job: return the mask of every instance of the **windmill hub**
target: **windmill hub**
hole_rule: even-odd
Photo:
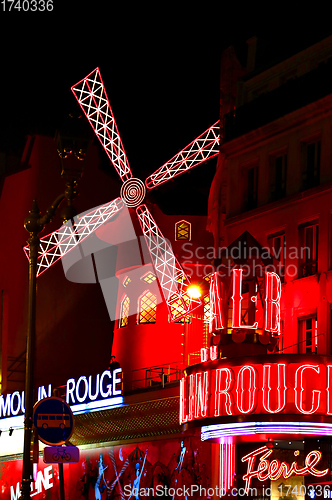
[[[136,178],[131,178],[124,182],[121,188],[120,195],[124,203],[129,207],[136,207],[140,205],[145,198],[146,190],[145,185],[140,179]]]

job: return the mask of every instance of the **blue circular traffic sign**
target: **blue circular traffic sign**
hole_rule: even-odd
[[[41,400],[34,405],[33,423],[37,431],[38,437],[43,443],[50,445],[62,445],[69,439],[72,434],[74,426],[74,421],[72,412],[69,405],[60,398],[54,397],[50,397]]]

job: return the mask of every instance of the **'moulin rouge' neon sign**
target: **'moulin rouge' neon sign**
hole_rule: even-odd
[[[316,469],[316,465],[320,462],[322,456],[321,452],[316,450],[308,453],[305,459],[304,467],[300,467],[295,459],[290,466],[287,462],[280,462],[278,459],[268,460],[273,452],[274,451],[266,446],[264,446],[255,450],[241,458],[241,462],[247,462],[247,471],[243,478],[245,482],[245,489],[244,494],[248,494],[252,479],[256,478],[261,481],[269,480],[276,480],[282,477],[286,480],[293,475],[311,475],[317,477],[322,477],[329,473],[329,469],[321,470]],[[299,455],[299,451],[295,451],[293,455],[297,456]],[[259,460],[256,467],[256,460],[259,456]]]
[[[332,415],[332,356],[269,355],[246,358],[218,359],[207,361],[187,368],[180,383],[180,423],[214,417],[230,417],[238,415],[265,414],[269,415],[288,414],[302,416],[319,415],[324,419],[324,415],[330,422]]]

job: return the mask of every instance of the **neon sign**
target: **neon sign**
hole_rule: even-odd
[[[112,371],[106,370],[101,374],[97,374],[95,377],[89,376],[90,377],[83,376],[79,377],[77,381],[72,378],[67,380],[66,389],[66,403],[77,406],[81,404],[90,405],[86,408],[98,408],[97,401],[107,401],[110,406],[110,399],[122,395],[122,368],[117,368]],[[16,391],[5,395],[0,395],[0,418],[15,416],[25,412],[24,401],[24,391]],[[47,392],[44,386],[38,387],[38,400],[52,396],[52,386],[49,384]],[[75,407],[72,408],[75,414]]]
[[[322,458],[322,453],[316,450],[308,453],[305,459],[305,467],[299,467],[296,460],[290,465],[286,462],[280,462],[277,458],[270,461],[268,459],[274,451],[266,446],[260,447],[262,448],[257,449],[241,458],[241,462],[248,462],[247,467],[247,471],[243,478],[245,482],[245,494],[249,493],[252,478],[256,478],[260,481],[271,480],[276,480],[282,477],[286,479],[293,475],[311,475],[317,477],[322,477],[329,473],[329,468],[321,471],[315,468]],[[256,459],[261,454],[256,470],[255,468],[254,470]],[[297,456],[299,455],[299,451],[295,451],[293,455]]]
[[[222,295],[221,291],[222,283],[220,283],[218,277],[218,273],[212,273],[210,281],[210,309],[209,332],[211,333],[215,330],[219,330],[224,328],[224,321],[222,311]]]
[[[331,385],[332,367],[332,357],[315,356],[314,361],[312,357],[308,357],[289,355],[270,355],[249,358],[242,364],[239,359],[209,361],[187,368],[184,376],[180,382],[180,424],[209,417],[224,417],[238,415],[263,414],[275,414],[320,415],[332,416],[332,389]]]
[[[235,437],[236,436],[249,436],[257,434],[271,435],[272,437],[279,434],[284,435],[290,434],[317,436],[317,435],[330,437],[332,433],[332,423],[314,422],[302,421],[297,417],[297,421],[262,421],[236,422],[218,423],[201,427],[201,440],[205,441],[209,439],[218,439],[222,440]]]
[[[277,376],[278,380],[277,391],[277,397],[276,395],[277,404],[274,409],[271,408],[270,399],[270,395],[272,390],[271,385],[271,364],[265,364],[263,367],[263,384],[262,388],[263,394],[262,403],[264,408],[267,413],[278,413],[285,407],[286,403],[286,392],[287,388],[286,383],[286,364],[278,363],[277,368]]]
[[[248,293],[247,303],[248,315],[248,320],[245,324],[244,317],[243,274],[243,269],[232,269],[232,276],[231,295],[232,315],[231,328],[236,330],[243,329],[250,330],[263,329],[276,335],[280,335],[280,311],[281,289],[281,282],[279,276],[272,272],[265,272],[265,297],[261,304],[265,311],[264,314],[263,309],[259,315],[258,298],[262,296],[262,290],[258,291],[258,284],[252,281]],[[222,294],[225,285],[219,280],[218,272],[211,275],[210,284],[210,318],[209,327],[210,333],[216,330],[221,330],[226,328],[226,321],[224,315],[224,300]]]
[[[82,376],[76,381],[72,378],[67,380],[66,401],[69,404],[82,403],[88,401],[94,401],[99,397],[104,398],[108,398],[112,396],[122,395],[122,390],[120,386],[122,379],[121,377],[122,369],[117,367],[112,373],[108,370],[104,371],[101,375],[97,374],[95,382],[90,374],[89,378]]]

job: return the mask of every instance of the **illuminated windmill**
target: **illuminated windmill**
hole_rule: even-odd
[[[133,177],[122,143],[99,70],[97,68],[71,88],[95,133],[123,183],[119,197],[106,204],[76,218],[74,224],[69,221],[58,230],[40,239],[40,246],[37,273],[39,275],[106,222],[110,221],[124,206],[135,208],[159,283],[169,311],[172,322],[176,321],[190,312],[201,304],[200,300],[192,298],[187,291],[190,282],[167,241],[158,227],[146,205],[143,204],[146,192],[181,174],[218,154],[219,150],[219,122],[217,122],[170,160],[158,169],[144,181]]]

